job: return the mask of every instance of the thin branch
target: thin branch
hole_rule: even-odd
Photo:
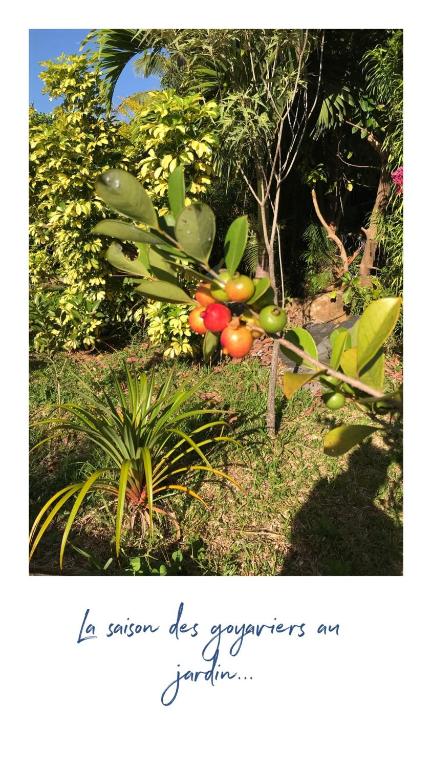
[[[362,250],[365,244],[366,243],[362,243],[352,256],[348,257],[348,266],[350,266]]]
[[[320,362],[304,351],[285,339],[279,339],[279,345],[285,347],[295,353],[300,357],[312,364],[315,368],[348,384],[354,388],[364,392],[375,398],[382,398],[384,393],[365,384],[361,381],[333,369],[329,366]]]
[[[315,189],[313,188],[311,192],[312,196],[313,203],[316,214],[327,234],[327,237],[334,242],[335,242],[340,252],[340,257],[343,263],[344,272],[348,272],[348,259],[346,251],[344,246],[342,242],[335,232],[325,220],[319,208]]]
[[[367,165],[360,165],[351,163],[347,161],[338,153],[337,156],[341,161],[343,163],[348,166],[356,168],[366,168],[377,169],[381,168],[379,166]]]

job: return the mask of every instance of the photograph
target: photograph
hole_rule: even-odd
[[[403,576],[402,452],[403,412],[403,28],[269,28],[29,29],[29,487],[29,576],[280,576]]]

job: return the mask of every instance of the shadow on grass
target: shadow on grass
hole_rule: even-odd
[[[291,545],[280,575],[392,575],[402,575],[402,551],[401,496],[399,484],[386,490],[388,468],[395,456],[394,451],[382,451],[371,444],[365,444],[350,455],[348,469],[331,482],[325,479],[319,481],[292,522]]]

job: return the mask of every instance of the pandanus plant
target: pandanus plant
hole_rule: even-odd
[[[38,426],[47,425],[50,434],[36,445],[33,450],[52,438],[58,432],[81,432],[102,451],[106,458],[106,466],[91,473],[83,481],[70,484],[55,493],[44,505],[36,517],[30,534],[31,558],[49,526],[75,495],[75,499],[66,521],[60,548],[60,568],[62,570],[65,550],[73,523],[88,494],[98,491],[116,498],[115,537],[116,553],[119,557],[126,510],[129,518],[129,527],[133,527],[136,519],[140,519],[143,536],[147,530],[153,535],[154,514],[169,516],[178,531],[178,525],[172,512],[166,507],[156,506],[155,501],[174,492],[186,494],[197,499],[206,506],[205,500],[189,485],[195,473],[208,473],[239,486],[229,475],[211,464],[206,454],[219,443],[238,443],[225,433],[228,424],[220,417],[222,411],[209,408],[185,407],[195,396],[195,389],[182,387],[172,392],[172,375],[157,392],[153,376],[132,374],[126,367],[127,391],[124,392],[118,379],[114,381],[118,399],[117,405],[106,392],[99,396],[93,395],[93,402],[86,406],[68,403],[57,407],[66,413],[65,417],[51,417],[38,422]]]

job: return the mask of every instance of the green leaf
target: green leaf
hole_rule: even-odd
[[[349,425],[342,425],[332,430],[325,435],[323,443],[325,454],[331,456],[338,456],[342,455],[376,431],[380,427],[375,427],[364,425],[351,424]]]
[[[172,262],[164,258],[161,254],[150,248],[149,253],[149,263],[151,272],[159,279],[166,279],[166,274],[176,278],[178,272]]]
[[[347,342],[349,338],[349,332],[345,329],[338,329],[339,331],[333,338],[332,346],[332,350],[330,362],[330,367],[335,370],[339,367],[341,356],[345,349]],[[331,341],[331,335],[330,338]]]
[[[316,374],[297,374],[290,372],[288,372],[283,375],[283,391],[286,397],[289,398],[299,389],[305,384],[315,378]]]
[[[215,235],[215,219],[214,214],[210,207],[205,204],[195,203],[182,209],[177,220],[175,230],[176,238],[184,251],[189,255],[202,262],[206,263],[210,255]]]
[[[210,361],[214,353],[219,345],[219,335],[216,334],[210,331],[207,331],[204,337],[203,342],[203,358],[206,363]]]
[[[147,502],[149,511],[150,531],[151,536],[153,532],[153,479],[152,460],[150,451],[148,447],[143,447],[142,452],[146,484]]]
[[[261,298],[262,298],[269,289],[271,285],[269,277],[262,277],[256,282],[255,286],[255,290],[253,296],[248,300],[247,304],[253,305]]]
[[[385,358],[382,347],[372,359],[368,362],[364,368],[359,371],[359,377],[361,381],[370,386],[382,391],[384,387],[384,366]]]
[[[146,270],[148,272],[150,268],[149,255],[150,249],[150,245],[145,243],[137,243],[136,246],[138,253],[138,259]]]
[[[357,366],[357,348],[353,347],[344,351],[341,355],[340,360],[340,366],[345,374],[350,377],[357,378],[358,373]]]
[[[344,333],[347,329],[346,329],[342,327],[338,327],[334,329],[334,331],[330,334],[329,339],[332,347],[332,349],[334,345],[338,336],[342,333]],[[346,348],[351,348],[349,347],[353,346],[350,342],[350,331],[348,330],[349,338],[347,339]]]
[[[226,235],[224,244],[225,262],[227,268],[231,276],[234,274],[242,259],[246,246],[248,235],[248,221],[247,216],[241,216],[234,220],[229,227]]]
[[[299,347],[311,356],[318,359],[318,354],[315,342],[311,334],[305,329],[301,327],[295,327],[285,332],[283,338],[295,345]],[[279,351],[283,358],[285,356],[297,364],[302,364],[312,369],[312,364],[302,358],[294,352],[282,346]]]
[[[142,186],[132,174],[120,169],[110,169],[101,175],[96,182],[96,192],[98,196],[102,198],[109,207],[135,220],[140,221],[152,227],[158,228],[158,222],[157,215],[149,196]]]
[[[176,221],[184,207],[185,193],[184,168],[183,165],[178,165],[168,178],[168,197],[170,209]]]
[[[359,321],[358,330],[358,364],[360,369],[363,369],[367,363],[371,360],[382,346],[393,331],[399,318],[401,306],[401,298],[395,298],[391,297],[377,300],[368,305]]]
[[[128,481],[130,469],[132,464],[131,460],[125,460],[121,466],[118,492],[118,496],[116,517],[115,530],[115,545],[117,558],[120,553],[121,534],[125,500]]]
[[[170,282],[159,280],[144,280],[135,287],[136,291],[143,293],[153,298],[171,303],[192,304],[196,304],[185,291],[178,286]]]
[[[117,220],[111,220],[107,219],[97,223],[92,230],[92,234],[97,234],[104,235],[115,238],[119,240],[125,240],[150,244],[165,245],[165,241],[156,235],[152,234],[130,224]]]
[[[351,344],[347,344],[346,348],[353,347],[357,347],[358,340],[358,336],[359,320],[357,320],[355,324],[349,330],[350,337],[351,341]]]
[[[60,550],[60,570],[63,566],[64,553],[70,531],[76,516],[84,500],[85,496],[101,474],[103,474],[104,470],[98,470],[91,475],[83,484],[70,513],[63,533]]]
[[[134,260],[134,261],[125,256],[121,247],[119,244],[114,242],[109,247],[105,254],[106,260],[117,270],[132,275],[148,277],[149,273],[142,263],[139,259]]]

